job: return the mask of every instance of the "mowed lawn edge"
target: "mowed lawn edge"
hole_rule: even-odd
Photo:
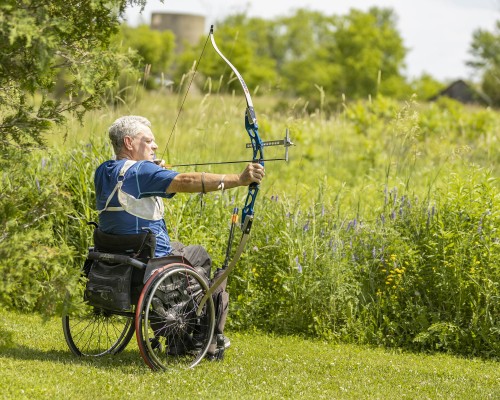
[[[121,355],[90,359],[73,357],[66,345],[62,331],[60,318],[43,319],[37,315],[23,314],[2,310],[0,314],[0,362],[2,366],[0,374],[0,397],[4,399],[91,399],[159,398],[178,399],[274,399],[286,398],[325,399],[369,399],[430,398],[479,399],[500,398],[500,367],[496,360],[469,359],[443,354],[418,354],[385,349],[308,340],[292,336],[272,336],[259,332],[229,332],[232,344],[222,362],[203,362],[195,369],[160,372],[151,372],[142,361],[134,338]]]

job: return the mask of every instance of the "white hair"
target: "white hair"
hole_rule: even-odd
[[[111,142],[116,155],[119,155],[122,150],[124,143],[124,137],[127,136],[134,138],[138,134],[142,132],[147,128],[151,128],[151,122],[144,117],[140,116],[123,116],[114,121],[114,122],[110,127],[108,131]]]

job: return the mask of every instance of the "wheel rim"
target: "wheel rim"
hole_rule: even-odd
[[[154,369],[163,369],[183,367],[193,367],[201,361],[206,353],[213,334],[215,317],[213,301],[207,301],[200,315],[197,315],[198,304],[208,289],[208,285],[200,275],[189,267],[170,267],[159,273],[145,286],[138,310],[141,314],[140,319],[140,326],[136,326],[141,352],[147,364]]]
[[[63,318],[63,329],[66,341],[70,349],[75,355],[82,356],[98,357],[107,354],[116,354],[122,351],[127,345],[134,333],[133,313],[128,313],[131,315],[118,315],[103,309],[92,307],[86,304],[82,304],[78,309],[64,315]]]

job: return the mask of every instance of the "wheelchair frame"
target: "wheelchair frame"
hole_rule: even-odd
[[[206,278],[202,276],[179,256],[166,257],[163,265],[152,270],[147,264],[129,256],[95,251],[89,251],[88,258],[95,261],[126,264],[145,272],[143,283],[138,301],[131,305],[130,310],[122,311],[93,306],[84,300],[83,291],[67,299],[62,319],[63,330],[66,341],[72,353],[78,356],[98,357],[110,354],[117,354],[125,349],[135,332],[140,353],[146,364],[153,370],[164,370],[174,367],[194,367],[204,358],[212,341],[215,324],[215,307],[209,292],[209,285]]]

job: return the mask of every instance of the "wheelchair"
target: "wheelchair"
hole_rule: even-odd
[[[191,368],[200,363],[206,355],[213,338],[216,320],[216,312],[213,299],[208,292],[210,283],[204,273],[193,266],[181,256],[168,256],[154,259],[155,237],[151,232],[135,235],[110,235],[103,233],[94,223],[94,247],[90,248],[82,272],[85,283],[73,296],[68,296],[63,310],[62,322],[65,339],[72,353],[78,356],[95,357],[118,354],[124,350],[135,333],[140,353],[146,364],[153,370],[163,370],[180,367]]]

